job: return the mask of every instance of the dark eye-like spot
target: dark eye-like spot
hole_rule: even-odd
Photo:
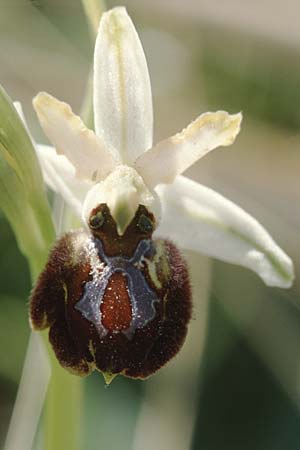
[[[138,220],[137,225],[138,229],[144,233],[149,233],[153,231],[154,227],[154,225],[150,218],[149,219],[146,215],[142,214]]]
[[[104,217],[101,211],[98,211],[96,214],[91,216],[89,222],[90,227],[93,229],[98,229],[103,225],[104,221]]]

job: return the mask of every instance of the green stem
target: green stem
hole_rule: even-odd
[[[58,364],[51,347],[49,351],[51,362],[52,374],[48,391],[47,398],[44,422],[45,432],[45,450],[80,450],[84,448],[81,439],[82,431],[81,427],[83,422],[82,417],[83,410],[82,406],[83,400],[83,382],[79,377],[70,374]]]
[[[101,0],[81,0],[81,2],[88,20],[91,30],[93,35],[95,35],[97,31],[101,15],[106,8],[105,7],[105,2]]]

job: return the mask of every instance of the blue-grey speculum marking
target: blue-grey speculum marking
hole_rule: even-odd
[[[123,273],[127,277],[129,297],[131,302],[132,314],[132,319],[129,328],[121,331],[130,339],[136,328],[143,328],[155,315],[155,309],[154,304],[158,299],[156,294],[149,286],[144,275],[137,266],[145,256],[149,256],[155,252],[154,246],[151,240],[141,240],[131,258],[120,256],[109,257],[105,254],[101,240],[93,238],[95,246],[101,261],[106,264],[102,272],[97,275],[95,274],[93,279],[85,284],[83,297],[78,301],[75,307],[88,320],[95,325],[100,337],[104,337],[107,333],[106,328],[102,324],[100,307],[110,278],[114,273],[119,272]]]

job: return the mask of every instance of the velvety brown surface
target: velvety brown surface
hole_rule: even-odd
[[[168,241],[154,240],[153,253],[147,256],[149,263],[155,259],[155,279],[152,279],[147,262],[141,260],[139,268],[150,289],[155,292],[157,300],[154,305],[155,309],[155,316],[143,326],[135,329],[131,334],[126,334],[132,318],[132,312],[130,295],[124,274],[114,273],[110,278],[100,307],[102,324],[107,332],[101,337],[94,324],[83,316],[82,312],[75,308],[84,293],[84,285],[94,277],[91,270],[95,263],[91,256],[90,249],[95,237],[102,240],[106,254],[131,257],[141,239],[151,239],[152,231],[144,232],[137,225],[141,216],[149,213],[144,207],[140,207],[123,237],[115,236],[115,226],[108,211],[100,204],[105,216],[105,220],[100,230],[91,230],[93,235],[83,230],[68,233],[59,240],[50,255],[45,269],[40,276],[32,293],[30,305],[30,316],[33,329],[42,329],[50,326],[49,338],[58,359],[65,368],[79,375],[86,375],[95,368],[108,373],[121,373],[126,376],[137,378],[146,378],[160,368],[178,352],[184,341],[191,314],[191,293],[187,267],[177,248]],[[99,264],[98,276],[106,265]],[[152,221],[153,216],[148,214]]]

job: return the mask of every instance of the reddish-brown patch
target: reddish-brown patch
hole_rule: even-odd
[[[115,332],[125,330],[129,328],[132,317],[131,301],[130,300],[127,287],[127,279],[122,273],[116,272],[111,276],[104,295],[102,303],[100,307],[102,315],[102,325],[110,332]]]

